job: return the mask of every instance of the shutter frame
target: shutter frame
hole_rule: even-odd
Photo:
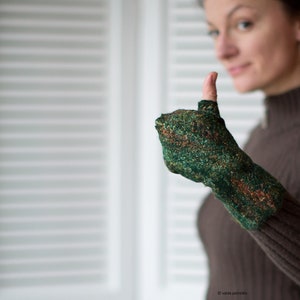
[[[115,89],[120,83],[120,64],[120,54],[114,50],[121,40],[120,26],[121,18],[120,1],[95,0],[25,1],[1,1],[0,64],[0,108],[1,120],[0,175],[1,215],[0,244],[2,273],[0,277],[1,299],[43,299],[47,297],[61,299],[71,295],[73,299],[98,299],[101,295],[108,299],[117,299],[121,277],[120,239],[121,235],[120,204],[120,194],[121,184],[119,174],[121,125],[119,123],[121,111],[112,108],[120,107],[120,95]]]
[[[216,60],[214,56],[213,43],[206,33],[206,27],[204,13],[198,5],[195,0],[169,0],[167,9],[166,44],[166,96],[162,99],[163,105],[163,112],[169,112],[179,109],[197,109],[197,104],[200,100],[202,83],[206,75],[211,71],[217,71],[219,75],[217,85],[220,112],[225,121],[228,128],[242,148],[250,131],[260,119],[263,111],[261,93],[257,92],[246,95],[240,95],[235,91],[231,80],[222,67]],[[167,291],[162,299],[181,299],[187,295],[191,299],[204,299],[207,287],[209,271],[207,258],[202,244],[197,233],[196,223],[197,211],[210,191],[205,185],[193,183],[180,176],[164,170],[162,179],[164,183],[162,194],[166,196],[160,200],[166,202],[166,206],[163,212],[163,223],[166,227],[161,238],[165,242],[164,248],[164,262]]]

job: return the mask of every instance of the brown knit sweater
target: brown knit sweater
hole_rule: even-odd
[[[198,218],[199,233],[208,256],[210,275],[209,286],[207,294],[207,300],[235,299],[260,300],[300,300],[300,88],[281,95],[265,98],[267,127],[259,125],[253,131],[248,142],[245,147],[245,152],[258,164],[264,168],[280,181],[290,194],[290,198],[285,199],[282,209],[265,223],[259,231],[247,231],[243,229],[234,221],[221,202],[211,195],[206,199],[199,211]]]

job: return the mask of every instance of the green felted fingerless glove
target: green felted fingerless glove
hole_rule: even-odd
[[[258,229],[270,216],[274,215],[281,206],[285,192],[284,187],[271,175],[253,162],[247,154],[241,150],[226,127],[224,121],[220,116],[217,103],[213,101],[203,100],[198,103],[198,110],[178,110],[169,114],[164,114],[156,120],[156,126],[162,146],[165,164],[171,172],[176,173],[196,182],[201,182],[210,187],[218,199],[222,201],[229,212],[245,229],[252,230]]]

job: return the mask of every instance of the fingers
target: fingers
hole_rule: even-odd
[[[216,102],[217,100],[217,95],[216,82],[218,75],[218,73],[214,72],[212,72],[208,74],[204,81],[202,89],[202,99],[206,100],[210,100]]]

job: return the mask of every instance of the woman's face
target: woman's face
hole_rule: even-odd
[[[281,93],[300,85],[300,58],[298,44],[300,37],[300,21],[291,18],[285,11],[280,1],[274,0],[205,0],[204,5],[209,31],[214,40],[216,53],[217,57],[224,66],[233,79],[236,89],[241,92],[245,92],[259,89],[263,91],[268,95]]]

